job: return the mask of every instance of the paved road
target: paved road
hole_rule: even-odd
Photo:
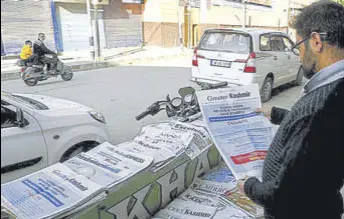
[[[154,101],[164,99],[168,93],[173,97],[177,95],[177,90],[181,87],[195,84],[189,81],[190,77],[190,68],[185,67],[181,68],[175,67],[133,67],[119,67],[76,73],[73,81],[65,82],[60,79],[53,79],[40,83],[35,87],[27,87],[21,80],[7,81],[1,82],[2,88],[11,92],[24,93],[37,93],[70,100],[78,102],[91,107],[99,111],[105,115],[111,135],[112,143],[116,144],[133,138],[139,131],[142,126],[149,123],[161,121],[166,118],[163,112],[154,117],[148,117],[139,122],[135,121],[136,116]],[[293,87],[286,89],[282,89],[278,95],[274,96],[272,100],[265,105],[269,106],[276,105],[288,108],[296,101],[299,96],[301,87]]]

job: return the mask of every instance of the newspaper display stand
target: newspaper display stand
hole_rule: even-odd
[[[192,160],[186,155],[183,155],[175,159],[166,166],[155,173],[148,169],[130,178],[126,181],[117,186],[115,190],[109,193],[107,198],[96,206],[81,214],[78,218],[83,219],[106,219],[151,218],[156,213],[189,187],[195,178],[199,175],[208,171],[219,164],[221,157],[216,148],[213,146]]]

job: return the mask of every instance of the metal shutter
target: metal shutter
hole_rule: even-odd
[[[74,51],[81,51],[89,49],[89,23],[85,4],[61,3],[60,2],[57,6],[59,22],[60,33],[63,47],[63,51],[67,52]],[[103,49],[106,44],[105,40],[104,27],[101,11],[99,14],[99,23],[100,45]]]
[[[37,39],[38,33],[42,32],[46,34],[46,45],[52,49],[55,49],[54,37],[52,21],[51,14],[50,4],[48,0],[36,1],[21,1],[1,0],[1,31],[3,47],[6,54],[19,54],[22,47],[25,41],[29,40],[33,41]]]
[[[135,14],[131,9],[127,9],[123,6],[121,1],[117,0],[118,1],[111,1],[109,5],[104,6],[104,14],[105,26],[107,41],[107,48],[127,47],[131,47],[140,46],[142,43],[142,18],[140,13]]]

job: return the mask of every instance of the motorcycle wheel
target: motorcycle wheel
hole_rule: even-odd
[[[29,80],[24,80],[24,83],[29,86],[33,86],[37,85],[38,81],[37,79],[27,79]]]
[[[68,81],[72,79],[73,78],[73,74],[72,70],[67,70],[67,71],[62,74],[61,73],[61,77],[64,81]]]

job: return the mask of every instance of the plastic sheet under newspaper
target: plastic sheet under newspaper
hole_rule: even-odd
[[[232,219],[261,218],[263,215],[263,209],[248,199],[245,195],[238,191],[237,183],[232,173],[226,165],[223,163],[203,176],[195,180],[189,189],[184,192],[176,199],[163,209],[158,212],[153,218],[156,219],[166,219],[170,218],[179,219],[196,219],[205,218],[220,219],[225,218]]]

